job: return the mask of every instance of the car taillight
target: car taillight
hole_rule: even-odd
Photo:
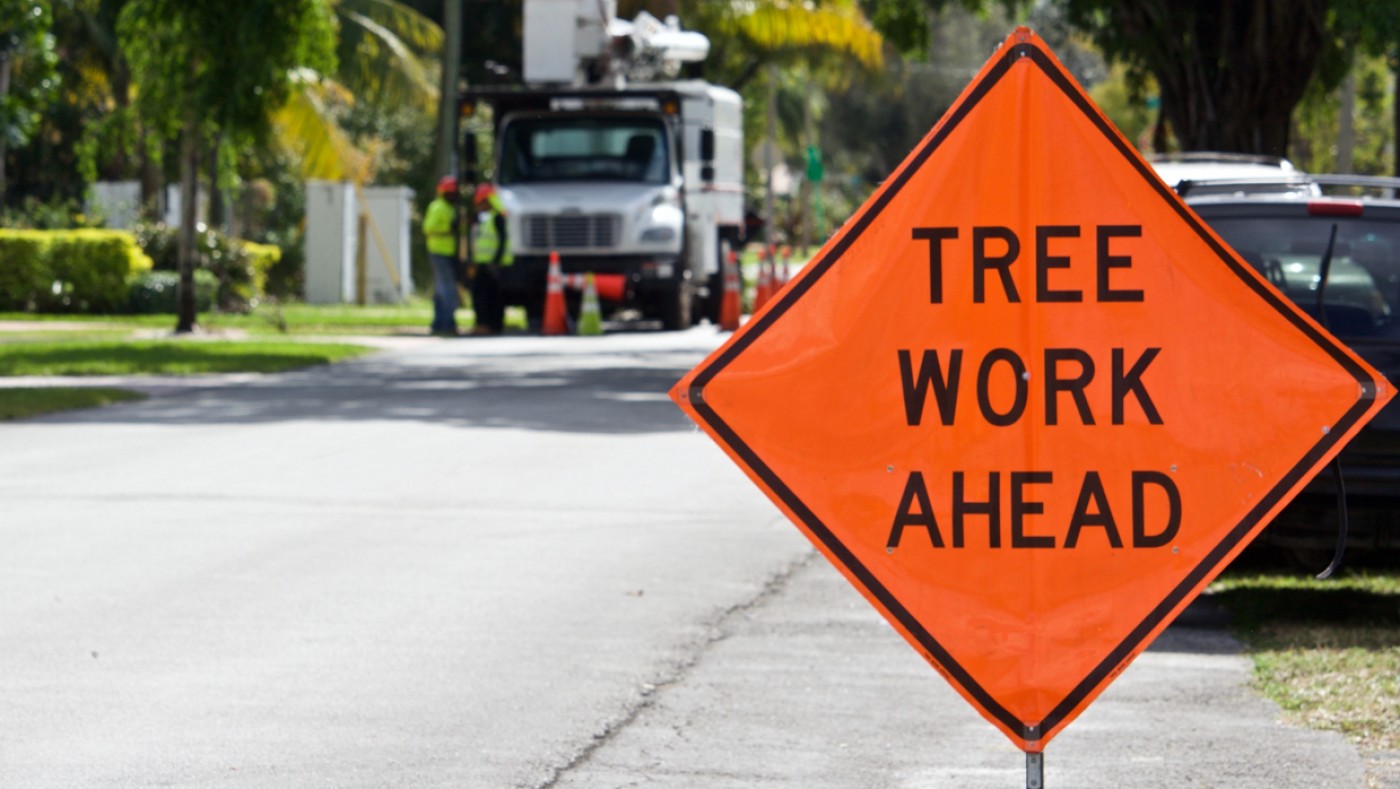
[[[1314,200],[1307,204],[1308,214],[1314,216],[1345,216],[1352,217],[1363,215],[1364,205],[1358,201],[1334,200]]]

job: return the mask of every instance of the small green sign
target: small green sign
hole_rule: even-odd
[[[806,149],[806,174],[807,180],[813,183],[819,183],[823,181],[824,177],[824,167],[822,161],[820,150],[815,146],[809,145]]]

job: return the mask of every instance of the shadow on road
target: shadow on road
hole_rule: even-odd
[[[698,360],[686,355],[665,354],[653,359],[629,354],[612,357],[594,355],[577,359],[565,356],[405,357],[383,355],[329,367],[232,384],[165,392],[132,407],[116,407],[54,416],[45,421],[117,424],[264,424],[295,421],[401,420],[460,427],[490,427],[569,432],[624,434],[690,430],[693,425],[667,397],[667,391]]]

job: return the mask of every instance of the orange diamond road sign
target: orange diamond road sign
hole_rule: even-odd
[[[929,134],[807,267],[760,312],[675,387],[671,395],[896,628],[980,712],[1026,752],[1036,754],[1119,674],[1395,392],[1381,376],[1268,285],[1166,188],[1033,33],[1016,30]]]

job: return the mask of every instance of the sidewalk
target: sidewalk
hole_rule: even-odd
[[[821,557],[814,555],[765,599],[725,619],[707,650],[671,682],[657,689],[625,724],[599,738],[597,746],[562,773],[556,786],[751,787],[850,789],[872,787],[957,787],[961,789],[1006,789],[1025,785],[1025,756],[960,698]],[[1276,707],[1249,689],[1250,663],[1209,607],[1194,606],[1045,750],[1045,782],[1048,787],[1219,787],[1273,789],[1366,786],[1362,759],[1341,735],[1281,725]]]

